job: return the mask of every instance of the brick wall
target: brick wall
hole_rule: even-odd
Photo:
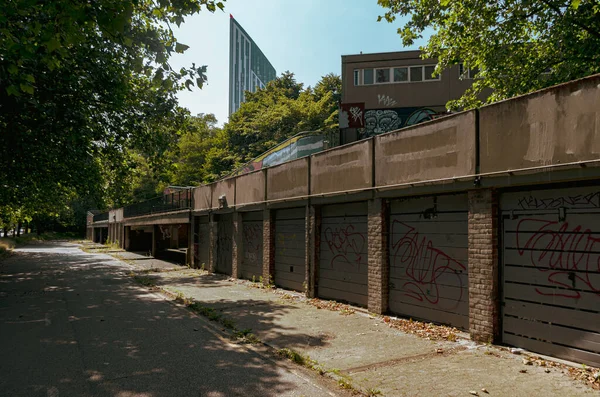
[[[306,247],[305,264],[306,273],[305,277],[306,289],[306,297],[313,298],[317,296],[318,282],[318,268],[320,248],[321,220],[321,212],[320,207],[314,206],[308,206],[306,214]]]
[[[469,205],[468,226],[468,237],[469,245],[468,256],[469,278],[469,327],[472,340],[482,342],[492,342],[498,339],[499,333],[498,253],[498,200],[497,193],[491,189],[469,191],[468,196]]]
[[[388,310],[389,277],[388,217],[387,203],[381,199],[369,200],[368,207],[368,310],[373,313],[382,314]]]
[[[210,214],[209,219],[209,257],[208,272],[214,273],[217,267],[217,250],[218,228],[218,224],[216,220],[216,214]]]
[[[232,253],[232,278],[239,278],[241,274],[241,269],[243,257],[243,226],[242,213],[238,212],[233,212],[233,220]]]
[[[268,210],[263,210],[263,272],[262,270],[263,283],[268,283],[273,279],[274,275],[275,235],[275,223],[273,211],[266,209]]]

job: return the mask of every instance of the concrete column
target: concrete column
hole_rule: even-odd
[[[382,314],[388,310],[389,284],[389,247],[388,243],[389,227],[389,221],[387,203],[381,199],[376,199],[368,201],[368,310],[373,313]]]
[[[312,298],[316,297],[318,293],[318,276],[320,249],[321,221],[321,211],[320,207],[309,205],[306,209],[306,252],[305,256],[306,264],[305,268],[306,270],[305,278],[306,292],[307,297]]]
[[[268,283],[272,280],[274,280],[274,267],[275,245],[275,225],[274,212],[271,210],[267,209],[263,211],[263,270],[262,274],[264,283]]]
[[[210,273],[214,273],[217,266],[217,250],[218,228],[218,224],[216,221],[216,216],[212,212],[209,216],[209,258],[208,269],[207,269]]]
[[[190,216],[190,222],[188,225],[188,241],[187,258],[187,262],[190,267],[194,268],[196,267],[195,258],[196,257],[195,250],[195,246],[196,240],[194,234],[196,218],[192,213]]]
[[[242,214],[237,211],[233,213],[233,222],[232,251],[232,278],[239,278],[241,275],[241,269],[243,258],[243,225]]]
[[[152,238],[152,246],[151,253],[152,257],[156,257],[158,246],[157,241],[159,234],[160,233],[159,228],[157,225],[153,225]]]
[[[129,226],[125,226],[124,229],[124,235],[123,248],[128,251],[130,248],[130,231],[131,227]]]
[[[469,298],[469,326],[471,338],[476,341],[488,343],[497,340],[499,336],[500,312],[499,308],[498,243],[498,202],[497,193],[491,189],[468,191],[469,210],[468,219],[468,246]]]

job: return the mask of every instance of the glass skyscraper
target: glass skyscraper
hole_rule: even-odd
[[[276,71],[267,58],[248,34],[230,14],[230,50],[229,73],[229,115],[237,111],[244,100],[244,91],[255,92],[257,88],[263,88],[270,81],[276,78]]]

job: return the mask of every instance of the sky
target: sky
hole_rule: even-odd
[[[188,108],[192,114],[213,113],[221,125],[227,121],[228,114],[229,56],[229,13],[244,28],[274,66],[278,75],[287,70],[293,72],[298,82],[313,86],[327,73],[341,74],[341,55],[396,51],[418,49],[424,42],[416,42],[414,46],[403,48],[397,28],[403,26],[401,18],[390,24],[385,21],[377,22],[377,17],[386,13],[374,0],[226,0],[224,11],[209,12],[205,10],[188,18],[175,32],[178,41],[191,47],[184,53],[174,56],[171,63],[174,67],[207,65],[208,83],[201,89],[194,87],[192,92],[184,91],[178,94],[180,105]]]

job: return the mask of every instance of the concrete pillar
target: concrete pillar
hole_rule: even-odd
[[[274,279],[274,267],[275,245],[275,225],[274,212],[271,210],[267,209],[263,211],[263,270],[262,275],[264,283],[268,283]]]
[[[389,284],[389,247],[388,243],[389,227],[388,207],[386,202],[381,199],[376,199],[368,201],[368,310],[373,313],[382,314],[388,310]]]
[[[241,275],[241,269],[243,258],[243,222],[241,213],[237,211],[233,213],[233,224],[232,231],[233,229],[232,242],[232,272],[231,276],[234,278],[239,278]]]
[[[125,226],[124,229],[124,236],[123,247],[125,250],[129,250],[130,248],[130,226]]]
[[[491,189],[468,191],[469,210],[468,219],[468,246],[469,298],[469,326],[471,338],[476,341],[490,343],[498,339],[500,326],[498,261],[498,203],[497,192]]]
[[[153,225],[152,236],[152,242],[151,255],[152,257],[156,257],[158,247],[157,240],[160,233],[158,225]]]
[[[194,234],[196,218],[192,213],[190,216],[190,223],[187,225],[188,229],[188,239],[187,258],[187,262],[190,267],[194,268],[196,267],[195,260],[195,243],[196,243]]]
[[[321,221],[321,209],[320,207],[309,205],[306,209],[306,252],[305,256],[306,264],[305,268],[306,270],[305,278],[306,292],[307,297],[312,298],[316,297],[318,293],[318,276],[320,249]]]
[[[217,250],[218,228],[218,224],[216,221],[216,215],[212,213],[209,216],[209,255],[208,272],[214,273],[217,266]]]

